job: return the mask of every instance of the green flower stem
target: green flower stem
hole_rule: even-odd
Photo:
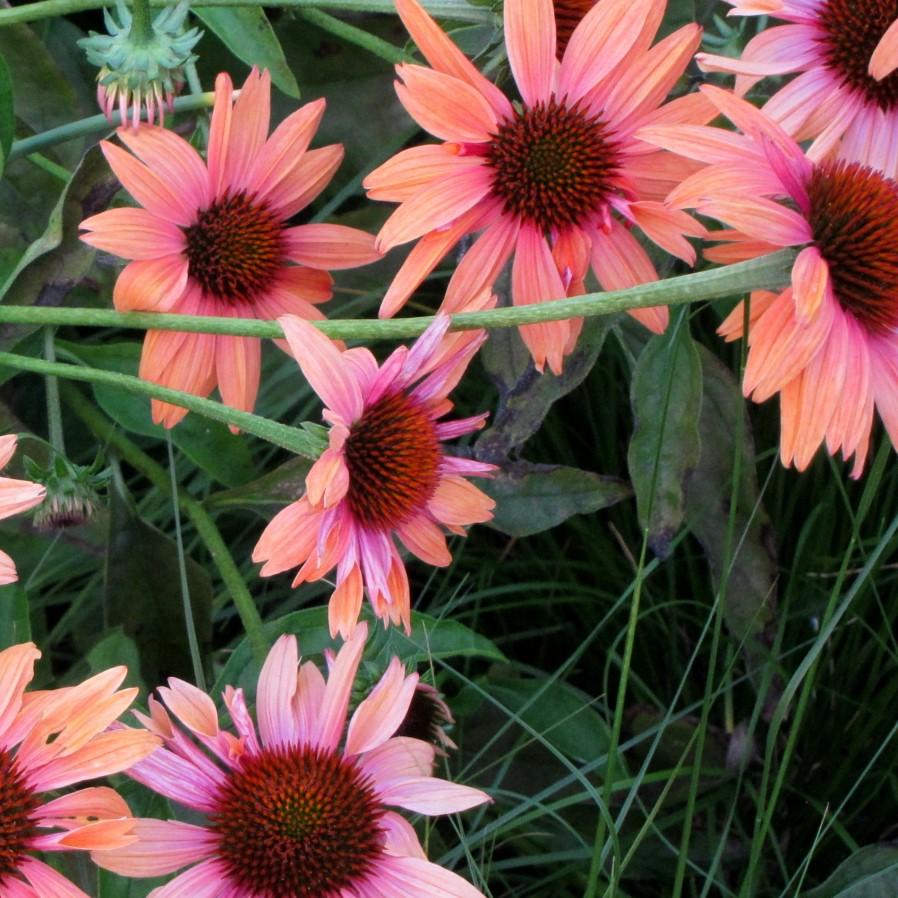
[[[56,363],[0,351],[0,364],[16,370],[54,376],[65,379],[112,386],[137,394],[178,405],[196,413],[240,429],[297,454],[315,460],[323,449],[319,442],[303,430],[285,425],[254,414],[231,408],[220,403],[168,388],[129,375],[72,364]]]
[[[55,376],[48,375],[45,379],[46,398],[48,422],[48,431],[49,441],[55,452],[64,457],[65,453],[65,448],[58,380]],[[55,363],[54,327],[47,327],[44,331],[44,356],[48,363]]]
[[[306,8],[298,11],[298,15],[303,19],[319,28],[340,38],[348,43],[354,44],[364,49],[378,57],[394,64],[408,62],[413,59],[401,49],[365,30],[344,22],[318,9],[312,8]]]
[[[637,286],[623,290],[590,294],[534,305],[459,313],[452,316],[452,330],[488,329],[575,318],[614,314],[634,309],[660,305],[679,305],[739,295],[758,289],[780,289],[789,283],[795,251],[783,250],[750,261]],[[133,312],[123,313],[110,310],[13,306],[0,305],[0,324],[66,325],[168,330],[266,338],[283,338],[283,333],[276,321]],[[369,341],[412,338],[420,335],[433,320],[433,315],[385,320],[336,319],[313,323],[331,338]]]
[[[194,5],[205,7],[242,7],[261,6],[275,8],[323,8],[346,12],[369,12],[395,14],[394,0],[203,0]],[[33,21],[114,5],[115,0],[40,0],[15,7],[0,9],[0,26]],[[495,22],[499,17],[488,7],[472,5],[465,0],[424,0],[424,6],[432,14],[438,17],[469,22]],[[152,7],[163,7],[170,4],[170,0],[149,0]]]
[[[74,139],[92,134],[106,132],[120,124],[120,113],[117,111],[112,113],[111,122],[104,115],[100,114],[69,123],[14,142],[9,153],[9,160],[28,155],[40,150]],[[174,105],[175,112],[185,112],[212,107],[215,93],[207,92],[196,96],[189,96],[176,99]],[[0,9],[0,17],[3,13],[11,10]],[[28,7],[16,7],[16,11]]]
[[[149,0],[131,0],[131,12],[132,20],[129,38],[134,46],[144,46],[153,38],[152,19]]]
[[[180,491],[176,498],[180,508],[191,521],[209,553],[233,601],[257,661],[262,662],[266,656],[268,645],[264,635],[262,621],[253,599],[214,521],[200,502]],[[62,384],[67,406],[102,440],[115,448],[122,458],[143,475],[164,495],[172,495],[172,486],[169,475],[163,468],[130,440],[71,385]]]

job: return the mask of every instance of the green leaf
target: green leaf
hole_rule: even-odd
[[[652,337],[638,358],[631,386],[631,403],[636,425],[628,450],[628,466],[637,500],[637,508],[640,524],[648,529],[650,546],[658,557],[666,557],[670,550],[670,543],[682,523],[685,512],[685,485],[687,477],[698,460],[700,449],[698,422],[702,398],[702,375],[700,359],[684,316],[664,334]]]
[[[30,245],[0,288],[0,299],[5,304],[59,306],[66,296],[89,272],[95,252],[78,238],[78,226],[83,219],[103,209],[119,188],[99,149],[95,147],[88,152],[64,189],[51,213],[44,233]],[[7,350],[34,330],[33,326],[7,326],[0,327],[0,349]]]
[[[255,470],[249,450],[243,437],[232,434],[225,425],[191,413],[171,431],[173,443],[198,466],[219,482],[232,487],[246,483],[254,478]],[[96,401],[106,414],[128,431],[164,441],[166,432],[163,427],[152,422],[149,400],[106,385],[93,385]],[[137,375],[141,347],[138,343],[85,344],[57,341],[57,351],[64,350],[81,362],[90,366],[131,375]]]
[[[482,481],[479,486],[496,500],[497,504],[491,526],[513,537],[523,537],[552,528],[576,514],[590,513],[620,502],[632,495],[629,486],[621,480],[570,467],[517,462],[506,464],[494,479]]]
[[[172,674],[193,681],[193,671],[186,631],[180,584],[177,547],[173,540],[140,518],[131,506],[130,500],[116,488],[110,491],[109,527],[106,558],[105,601],[111,625],[118,626],[139,648],[142,673],[148,683],[157,684]],[[208,572],[188,556],[187,573],[192,612],[202,655],[211,640],[212,586]]]
[[[590,696],[578,689],[558,680],[550,682],[544,677],[522,679],[490,677],[482,686],[488,693],[567,756],[580,761],[591,760],[607,752],[610,742],[608,728],[601,716],[590,705]]]
[[[119,626],[109,630],[88,652],[86,658],[90,671],[95,674],[119,665],[127,667],[128,673],[123,685],[139,687],[142,692],[146,693],[146,685],[142,678],[140,654],[138,647],[134,640],[124,633],[123,627]]]
[[[494,330],[482,351],[484,364],[499,390],[499,405],[490,427],[481,434],[477,441],[475,450],[478,458],[499,463],[518,448],[538,430],[553,404],[581,384],[595,364],[610,326],[608,317],[587,320],[576,350],[566,358],[562,375],[540,374],[534,367],[515,329]]]
[[[298,456],[291,459],[263,476],[236,488],[215,493],[207,499],[206,505],[208,509],[230,507],[240,508],[282,506],[294,501],[305,491],[305,478],[312,464],[310,460]]]
[[[300,97],[300,89],[294,76],[287,64],[283,50],[263,10],[259,7],[230,8],[226,7],[194,7],[190,8],[228,48],[239,59],[251,66],[269,70],[274,84],[289,97],[296,99]]]
[[[15,124],[13,86],[12,76],[8,66],[2,54],[0,54],[0,174],[1,176],[14,138]]]
[[[724,614],[729,631],[750,650],[753,640],[761,639],[775,612],[777,566],[774,538],[769,519],[759,499],[751,428],[739,386],[729,369],[702,346],[700,356],[703,371],[704,393],[700,418],[701,453],[688,485],[686,499],[686,522],[703,547],[710,565],[716,590],[720,585],[721,573],[728,570]],[[742,417],[741,474],[733,530],[734,538],[729,563],[726,558],[726,541],[736,454],[735,441]]]
[[[861,848],[843,862],[823,884],[809,891],[803,893],[803,898],[893,898],[898,892],[898,848],[887,845],[872,845]]]
[[[19,643],[31,640],[30,612],[27,593],[21,582],[11,584],[0,587],[0,650]]]
[[[365,659],[381,672],[393,655],[399,656],[410,667],[433,660],[457,657],[477,657],[494,661],[504,661],[505,657],[492,641],[454,620],[437,618],[418,612],[412,612],[412,631],[410,637],[397,627],[384,628],[380,622],[369,618],[369,636],[365,649]],[[298,636],[300,653],[305,657],[321,654],[326,648],[336,649],[339,643],[329,636],[326,607],[315,607],[297,611],[265,624],[263,633],[271,645],[281,634],[292,633]],[[216,699],[226,685],[241,686],[250,697],[255,694],[259,666],[254,662],[249,644],[244,639],[233,652],[218,678],[212,694]]]

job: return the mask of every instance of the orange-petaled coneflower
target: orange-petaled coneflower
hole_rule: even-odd
[[[378,617],[410,630],[410,592],[407,574],[396,544],[396,537],[413,555],[434,566],[447,566],[452,560],[442,527],[463,536],[467,525],[491,520],[494,501],[465,478],[491,475],[495,466],[445,453],[443,442],[482,428],[486,414],[455,420],[442,420],[454,407],[447,397],[486,337],[482,331],[448,334],[449,316],[440,315],[411,347],[400,346],[380,365],[364,347],[342,351],[310,323],[289,315],[279,319],[291,349],[308,382],[325,403],[324,419],[331,424],[328,447],[307,474],[305,493],[275,516],[261,535],[252,559],[264,563],[261,573],[266,576],[299,567],[293,585],[324,578],[336,566],[336,588],[329,602],[330,634],[350,635],[356,625],[365,591]],[[494,298],[483,296],[480,304],[492,304]]]
[[[758,402],[780,393],[782,462],[806,469],[822,442],[831,455],[840,450],[845,460],[854,455],[853,478],[861,475],[868,449],[875,407],[894,445],[898,445],[898,183],[880,171],[850,160],[833,157],[814,164],[785,132],[747,102],[708,85],[701,89],[743,133],[737,134],[710,128],[657,127],[646,129],[642,138],[712,164],[683,182],[669,197],[674,205],[693,208],[730,226],[731,230],[713,234],[726,242],[705,254],[716,261],[737,261],[789,246],[802,247],[792,269],[791,285],[780,293],[753,293],[750,306],[749,347],[743,390]],[[719,330],[729,341],[743,336],[744,309],[740,303]]]
[[[417,675],[407,675],[396,657],[371,693],[347,719],[350,694],[368,632],[363,622],[335,656],[326,679],[312,661],[300,662],[296,637],[282,635],[271,650],[259,675],[254,722],[240,689],[225,687],[224,698],[235,733],[221,728],[213,699],[192,685],[174,679],[159,691],[165,705],[150,698],[151,717],[139,716],[144,725],[164,741],[164,747],[128,772],[139,782],[191,810],[193,822],[147,819],[136,821],[137,842],[121,849],[97,852],[92,857],[103,867],[127,876],[151,877],[183,870],[167,885],[150,892],[151,898],[410,898],[484,898],[480,891],[460,876],[428,861],[413,827],[393,807],[431,816],[462,811],[491,800],[482,791],[433,777],[435,747],[421,740],[394,735],[414,691]]]
[[[450,278],[443,309],[456,312],[492,283],[513,255],[511,289],[514,305],[530,305],[584,292],[584,280],[590,266],[604,289],[618,289],[657,279],[655,267],[630,230],[635,227],[662,248],[692,264],[696,254],[684,235],[701,236],[704,230],[687,214],[664,205],[663,196],[696,166],[646,145],[634,135],[641,126],[659,121],[704,122],[714,113],[697,93],[663,105],[701,39],[699,26],[688,24],[652,47],[666,4],[657,0],[601,0],[579,21],[559,62],[556,53],[556,27],[552,0],[507,0],[504,6],[505,44],[522,102],[516,106],[472,65],[415,0],[397,0],[397,10],[430,67],[399,64],[397,92],[408,113],[426,130],[444,142],[404,150],[366,177],[364,184],[371,198],[400,203],[377,236],[382,250],[418,240],[383,299],[380,315],[392,316],[436,265],[466,234],[481,232]],[[520,330],[538,368],[560,372],[564,357],[576,344],[580,321],[559,321],[523,326]],[[666,307],[632,313],[655,332],[665,329]]]
[[[332,296],[332,279],[328,271],[366,264],[379,257],[371,235],[353,228],[331,224],[288,225],[288,221],[316,197],[328,183],[344,155],[340,144],[307,150],[325,109],[324,99],[308,103],[285,119],[269,138],[270,76],[252,69],[235,103],[229,75],[218,75],[206,164],[188,142],[162,127],[121,128],[117,134],[134,155],[105,140],[100,145],[116,176],[143,208],[116,208],[84,220],[82,239],[93,246],[132,260],[119,275],[112,298],[120,311],[172,312],[195,315],[271,319],[289,313],[313,320],[325,317],[315,306]],[[217,385],[224,402],[237,409],[253,410],[260,374],[260,343],[257,338],[149,330],[140,363],[140,377],[165,386],[205,397]],[[170,428],[186,415],[185,409],[153,400],[153,420]]]
[[[823,158],[842,140],[840,154],[881,169],[891,177],[898,173],[898,157],[893,148],[898,136],[898,15],[898,0],[725,0],[734,7],[730,15],[772,15],[789,23],[766,29],[748,43],[739,59],[699,53],[696,60],[704,70],[737,73],[736,92],[741,95],[764,77],[798,73],[796,78],[778,89],[762,109],[797,140],[815,138],[807,154],[813,159]]]
[[[40,853],[123,848],[133,842],[135,822],[125,801],[111,788],[98,786],[66,791],[73,784],[120,772],[147,757],[161,745],[159,737],[147,732],[107,729],[135,699],[138,689],[118,689],[127,672],[123,667],[107,670],[78,685],[26,694],[25,690],[34,676],[34,664],[41,654],[33,643],[25,643],[0,651],[0,894],[6,898],[89,898],[81,889],[38,857]]]

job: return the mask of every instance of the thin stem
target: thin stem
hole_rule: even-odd
[[[261,6],[273,8],[324,8],[348,12],[371,12],[393,14],[395,10],[394,0],[202,0],[202,7],[244,7]],[[0,26],[29,22],[114,5],[115,0],[39,0],[34,2],[11,8],[0,9]],[[433,15],[460,21],[484,23],[495,22],[498,18],[490,8],[471,4],[464,0],[424,0],[424,6]],[[149,0],[152,7],[165,7],[171,0]]]
[[[134,46],[143,46],[150,42],[153,35],[149,0],[131,0],[131,12],[132,20],[129,38]]]
[[[176,468],[170,429],[166,433],[166,439],[171,491],[178,557],[179,577],[186,631],[194,672],[195,685],[205,693],[206,687],[202,661],[191,602],[180,516],[179,492],[176,475]]]
[[[199,501],[180,493],[177,497],[178,505],[191,521],[209,553],[233,601],[257,661],[262,662],[267,652],[267,644],[260,615],[241,575],[214,521]],[[164,494],[171,494],[172,488],[168,473],[110,422],[74,387],[64,384],[63,388],[67,405],[100,439],[114,447],[122,458],[143,475]]]
[[[181,406],[204,416],[238,428],[299,455],[316,460],[323,448],[317,440],[303,430],[285,425],[260,416],[234,409],[217,402],[160,386],[133,376],[72,364],[60,364],[0,351],[0,364],[14,369],[86,382],[110,385],[134,393]]]
[[[65,448],[58,380],[55,376],[47,375],[45,379],[49,442],[57,454],[65,457]],[[44,351],[45,359],[50,363],[55,363],[54,327],[47,327],[44,332]]]
[[[411,57],[401,49],[369,32],[350,24],[344,22],[318,9],[309,8],[300,10],[298,14],[301,18],[323,30],[336,36],[347,42],[363,48],[374,55],[391,63],[396,64],[410,61]]]
[[[607,315],[659,305],[673,306],[718,299],[761,289],[779,289],[788,284],[795,253],[791,250],[784,250],[749,261],[645,284],[623,290],[595,293],[533,305],[453,314],[452,330],[488,329],[576,318]],[[68,325],[166,330],[268,338],[284,338],[283,330],[275,321],[135,312],[120,313],[113,310],[14,306],[0,305],[0,324]],[[434,315],[381,320],[336,319],[314,323],[322,332],[335,339],[374,341],[417,337],[434,321]]]
[[[36,151],[45,149],[67,141],[93,134],[105,132],[120,125],[121,121],[120,112],[114,111],[110,120],[100,114],[69,123],[14,142],[9,153],[9,160],[32,154]],[[184,112],[207,108],[213,105],[215,93],[207,92],[196,96],[181,97],[175,100],[174,107],[175,112]],[[30,4],[25,7],[17,7],[12,10],[0,9],[0,17],[5,12],[21,10],[37,4]],[[146,109],[141,112],[142,117],[146,117]],[[5,24],[1,18],[0,24]]]

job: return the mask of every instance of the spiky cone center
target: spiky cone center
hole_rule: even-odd
[[[878,81],[868,73],[868,66],[873,53],[886,31],[898,16],[898,0],[826,0],[821,5],[819,14],[824,36],[821,38],[826,66],[838,76],[842,82],[864,95],[867,100],[885,110],[890,110],[898,104],[898,73],[893,73]]]
[[[197,213],[196,221],[184,229],[189,275],[202,289],[206,295],[233,302],[251,302],[271,286],[283,260],[283,223],[263,204],[255,202],[244,191],[227,193]]]
[[[809,221],[816,245],[827,264],[835,298],[841,306],[871,333],[886,334],[898,329],[898,184],[877,171],[856,163],[838,161],[815,166],[808,187],[810,206]]]
[[[307,746],[290,746],[266,750],[257,756],[244,755],[239,767],[231,772],[217,799],[216,808],[210,818],[218,839],[218,855],[232,884],[249,896],[264,898],[335,898],[367,878],[383,849],[384,835],[379,823],[385,811],[368,779],[354,764],[336,753]]]
[[[403,392],[387,395],[372,404],[352,426],[345,445],[345,459],[349,475],[348,502],[353,515],[364,524],[375,529],[391,529],[403,523],[418,511],[422,511],[436,490],[442,453],[434,422],[426,408]]]
[[[13,756],[4,750],[0,750],[0,894],[4,894],[4,882],[18,871],[28,849],[30,841],[39,833],[32,815],[40,803],[35,793],[28,785]]]
[[[501,125],[486,149],[486,163],[492,170],[492,194],[502,201],[505,213],[535,225],[544,232],[582,223],[604,207],[615,190],[615,179],[620,167],[620,153],[606,125],[600,118],[589,115],[578,103],[572,106],[553,98],[547,102],[524,107]]]

